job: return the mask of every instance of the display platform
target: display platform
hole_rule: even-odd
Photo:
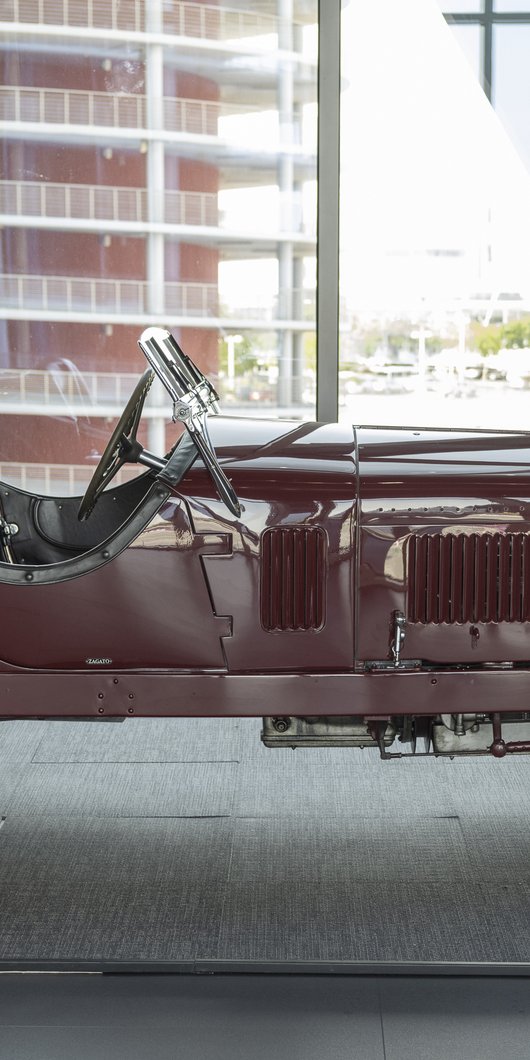
[[[377,752],[347,749],[269,750],[261,747],[259,719],[135,719],[122,723],[4,721],[0,726],[0,967],[4,969],[170,970],[191,971],[270,969],[321,971],[372,970],[381,962],[394,974],[399,967],[457,971],[456,965],[522,973],[530,966],[530,758],[380,761]]]

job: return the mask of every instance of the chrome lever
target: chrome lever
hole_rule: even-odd
[[[173,422],[181,421],[188,431],[212,478],[220,497],[234,515],[239,518],[241,514],[241,507],[235,491],[219,464],[207,427],[207,415],[219,415],[218,395],[213,386],[191,359],[182,350],[172,335],[163,328],[152,327],[145,330],[140,337],[139,344],[147,359],[167,389],[173,401]]]
[[[394,663],[394,667],[400,666],[400,660],[405,638],[405,616],[403,612],[399,611],[394,611],[393,616],[394,623],[393,630],[393,638],[391,646],[391,652]]]

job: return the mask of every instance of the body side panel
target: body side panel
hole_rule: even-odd
[[[496,607],[502,621],[482,621],[482,600],[487,591],[486,574],[491,580],[490,590],[495,594],[503,592],[512,577],[517,591],[515,563],[518,548],[521,580],[524,574],[523,544],[530,534],[530,436],[502,432],[424,431],[359,428],[358,433],[359,450],[360,530],[359,616],[356,656],[359,663],[390,658],[393,612],[400,611],[407,617],[404,657],[434,663],[479,665],[484,662],[511,661],[523,662],[530,658],[530,622],[510,620],[510,606]],[[438,555],[432,562],[425,560],[425,585],[413,585],[410,540]],[[412,591],[421,591],[425,603],[425,621],[410,621],[417,613],[409,600]],[[485,537],[498,550],[494,567],[481,568]],[[476,603],[461,610],[468,620],[457,621],[455,600],[475,593]],[[447,546],[455,544],[447,573],[442,568]],[[503,551],[508,541],[512,550],[503,572]]]

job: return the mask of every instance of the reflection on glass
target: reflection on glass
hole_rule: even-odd
[[[499,25],[494,27],[493,50],[495,68],[494,87],[494,104],[516,147],[530,172],[530,130],[528,122],[528,97],[530,90],[530,25]]]
[[[530,0],[494,0],[493,8],[495,12],[508,13],[528,13],[530,19]]]
[[[373,5],[346,5],[343,10],[341,208],[341,416],[356,422],[450,426],[527,427],[530,380],[530,182],[520,155],[527,151],[522,116],[530,87],[527,60],[530,39],[520,26],[496,28],[495,58],[496,98],[516,134],[518,153],[480,86],[453,32],[435,9],[419,0],[397,9],[392,0],[381,0],[375,12]],[[511,47],[511,28],[519,37],[518,47]],[[476,55],[478,37],[466,37]]]
[[[455,38],[465,54],[473,72],[478,81],[482,82],[482,53],[483,31],[482,27],[478,25],[458,24],[453,23],[450,27]]]
[[[136,341],[144,327],[155,322],[173,330],[184,349],[215,379],[227,412],[277,411],[311,417],[314,403],[316,195],[316,44],[317,0],[296,0],[288,7],[263,0],[253,4],[209,3],[198,0],[103,0],[85,5],[66,0],[9,0],[3,6],[10,46],[1,56],[0,116],[5,128],[0,203],[5,218],[2,239],[0,387],[0,477],[54,492],[83,490],[103,441],[144,366]],[[155,452],[164,452],[174,437],[167,400],[155,386],[145,408],[143,441]]]

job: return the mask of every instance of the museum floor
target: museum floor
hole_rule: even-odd
[[[0,1058],[122,1055],[119,1026],[130,1021],[134,1040],[123,1056],[225,1057],[214,1030],[223,1018],[234,1057],[360,1057],[364,1060],[419,1055],[425,1060],[528,1058],[530,979],[506,977],[530,972],[530,791],[528,758],[381,762],[375,752],[350,750],[267,750],[259,744],[260,719],[133,720],[122,723],[3,722],[0,727],[0,1018]],[[141,1052],[157,1012],[173,1051]],[[498,971],[503,979],[434,979],[433,972],[459,971]],[[473,1046],[455,1053],[443,1037],[460,1027]],[[83,1052],[76,1039],[97,1042],[86,1026],[109,1038],[103,1051]],[[410,1020],[425,1040],[423,1052],[410,1052]],[[495,1035],[505,1019],[504,1035],[515,1035],[513,1052],[502,1049]],[[78,975],[17,975],[21,971],[92,972]],[[177,972],[181,975],[101,975],[136,971]],[[403,968],[423,978],[382,978]],[[336,1047],[324,1049],[322,1034],[338,1034]],[[263,975],[207,975],[216,972],[267,972]],[[197,1043],[190,1051],[174,1043],[178,1040]],[[245,1025],[253,1044],[242,1048]],[[271,1048],[272,1033],[278,1034],[276,1054]],[[115,1033],[120,1047],[108,1044]]]
[[[75,722],[3,722],[0,726],[0,962],[55,961],[169,962],[218,961],[375,961],[530,962],[530,758],[381,762],[373,750],[264,749],[259,741],[260,719],[133,719],[122,724]]]

